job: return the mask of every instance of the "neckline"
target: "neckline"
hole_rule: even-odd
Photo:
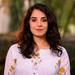
[[[38,50],[50,50],[50,48],[41,48]]]

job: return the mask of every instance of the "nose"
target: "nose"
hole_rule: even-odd
[[[40,21],[37,22],[38,27],[41,27],[42,26],[42,22]]]

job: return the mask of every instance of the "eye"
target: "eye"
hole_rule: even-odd
[[[32,22],[36,22],[37,19],[34,17],[32,17],[31,20]]]
[[[35,22],[36,22],[36,19],[33,19],[30,21]]]
[[[42,18],[42,22],[47,22],[48,21],[47,18]]]

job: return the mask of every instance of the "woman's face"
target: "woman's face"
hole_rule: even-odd
[[[34,37],[35,36],[40,37],[44,37],[46,34],[48,27],[48,21],[46,15],[41,11],[37,9],[34,9],[31,15],[29,23],[30,23],[30,29]]]

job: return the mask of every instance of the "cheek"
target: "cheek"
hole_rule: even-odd
[[[37,23],[35,22],[31,22],[30,20],[30,24],[29,22],[30,26],[30,28],[34,28],[35,27]]]
[[[35,24],[31,23],[33,24],[30,24],[30,30],[33,34],[35,31],[35,27],[36,29]]]
[[[30,25],[30,30],[34,30],[35,29],[35,25],[33,24],[34,25]]]
[[[45,28],[47,31],[48,27],[48,23],[45,23]]]

